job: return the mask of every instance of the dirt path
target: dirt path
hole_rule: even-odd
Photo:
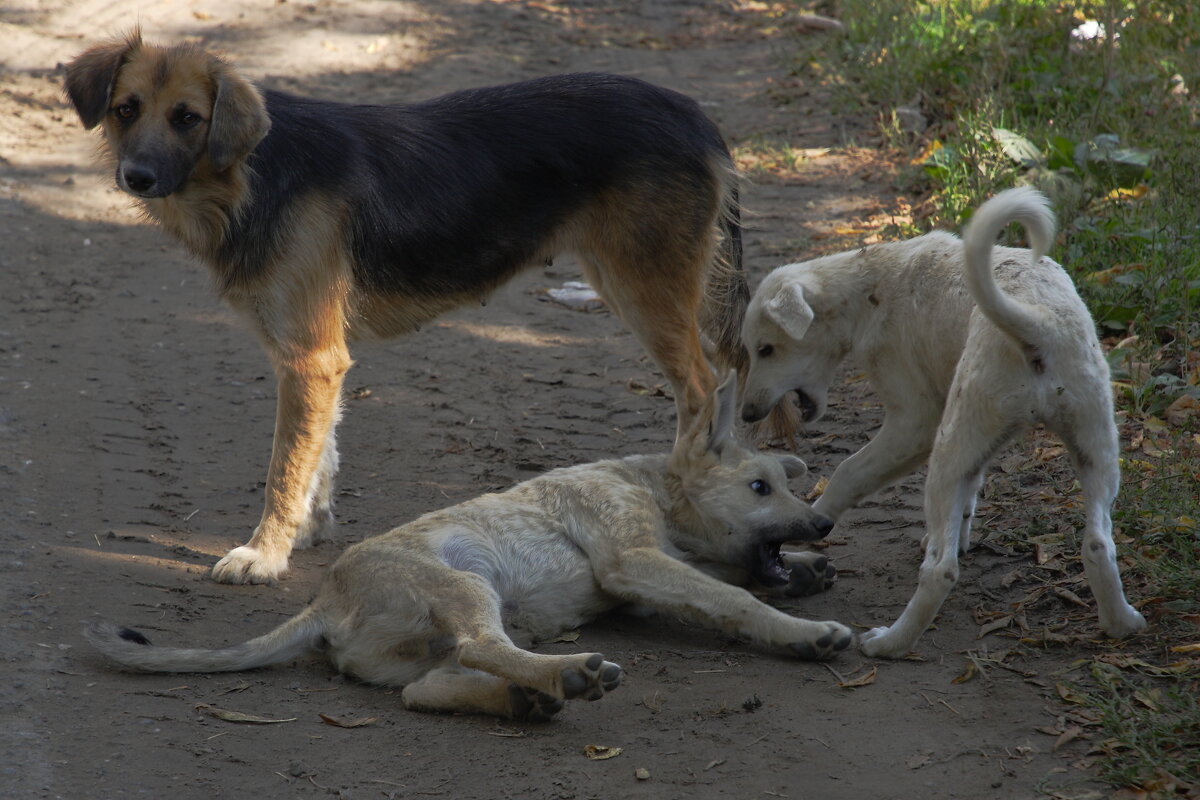
[[[134,13],[123,2],[17,0],[0,11],[0,529],[0,585],[6,610],[0,646],[0,795],[7,797],[521,797],[1028,798],[1051,786],[1073,795],[1094,785],[1082,741],[1051,752],[1055,739],[1034,729],[1055,724],[1055,674],[1090,644],[1048,655],[1002,631],[978,639],[980,623],[1020,598],[1029,563],[981,547],[965,562],[962,583],[913,661],[874,663],[848,651],[828,666],[793,662],[669,620],[614,617],[546,651],[599,650],[628,670],[624,688],[599,704],[574,704],[551,725],[512,726],[483,718],[415,715],[401,710],[396,693],[345,682],[316,656],[283,668],[230,676],[134,676],[113,671],[86,650],[79,623],[94,612],[135,625],[162,642],[224,643],[262,632],[299,608],[341,548],[420,513],[567,463],[667,448],[673,428],[671,403],[646,388],[662,382],[635,342],[608,313],[578,314],[539,301],[535,290],[574,277],[570,263],[520,278],[481,309],[466,309],[407,339],[358,347],[343,434],[337,540],[297,555],[288,578],[277,588],[221,586],[206,578],[214,559],[245,538],[258,516],[273,414],[273,384],[264,354],[212,295],[202,270],[156,229],[142,224],[89,158],[93,142],[60,99],[61,64],[93,40],[140,23],[148,39],[197,41],[221,48],[264,85],[365,102],[424,97],[462,87],[583,69],[625,72],[687,92],[700,100],[735,144],[779,139],[817,154],[790,173],[747,186],[747,262],[754,275],[806,253],[823,236],[890,208],[895,193],[869,156],[841,146],[866,131],[834,113],[820,89],[791,86],[779,63],[793,45],[794,27],[763,4],[328,0],[267,4],[165,0]],[[856,511],[828,548],[843,573],[834,592],[784,607],[796,613],[866,626],[894,619],[914,584],[919,555],[919,478]],[[826,474],[879,420],[860,383],[852,385],[801,448],[815,475]],[[290,721],[253,727],[220,721],[196,710],[199,703]],[[586,760],[588,743],[624,748],[611,761]],[[350,730],[324,724],[319,715],[376,721]],[[985,670],[961,684],[969,650]],[[875,681],[855,690],[836,685],[870,671]],[[1086,614],[1076,632],[1096,635]]]

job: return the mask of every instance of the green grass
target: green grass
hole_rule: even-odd
[[[1103,777],[1114,786],[1141,787],[1151,797],[1189,796],[1176,791],[1180,785],[1193,784],[1200,773],[1200,682],[1194,679],[1170,680],[1132,679],[1116,667],[1096,662],[1092,666],[1092,688],[1084,690],[1081,696],[1099,716],[1100,725],[1108,737],[1097,744],[1104,757],[1101,767]]]
[[[1050,196],[1060,219],[1060,236],[1052,255],[1069,270],[1109,346],[1124,445],[1123,489],[1113,518],[1135,566],[1126,575],[1132,597],[1143,599],[1152,624],[1145,661],[1169,659],[1170,648],[1200,640],[1200,414],[1185,407],[1200,391],[1200,15],[1186,3],[1152,0],[1066,3],[1049,0],[878,0],[828,0],[818,9],[843,21],[846,35],[800,38],[791,69],[804,80],[832,85],[839,107],[872,115],[907,188],[921,196],[925,215],[890,232],[900,237],[937,227],[957,229],[986,197],[1012,185],[1033,184]],[[1083,692],[1109,738],[1101,771],[1113,785],[1142,787],[1150,796],[1173,796],[1169,776],[1200,782],[1200,715],[1196,660],[1190,673],[1164,678],[1095,669]],[[929,125],[919,132],[902,127],[895,109],[916,105]],[[1070,32],[1087,19],[1101,22],[1108,34],[1089,41],[1075,40]]]

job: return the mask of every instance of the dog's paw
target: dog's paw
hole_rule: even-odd
[[[787,597],[805,597],[829,590],[837,580],[837,570],[825,555],[814,552],[785,553],[785,560],[790,572],[789,582],[783,591]]]
[[[1122,607],[1118,608],[1115,613],[1105,614],[1102,610],[1100,623],[1101,627],[1109,637],[1118,639],[1148,629],[1148,624],[1143,615],[1127,603],[1122,603]]]
[[[508,691],[512,719],[520,721],[539,722],[548,721],[563,709],[564,701],[546,693],[527,687],[523,687],[516,684],[510,684]]]
[[[847,648],[853,640],[853,634],[848,627],[836,622],[829,621],[814,624],[822,628],[814,638],[808,640],[790,643],[789,647],[795,655],[804,660],[824,660],[832,657],[837,653]]]
[[[581,665],[563,669],[560,674],[565,698],[570,699],[581,697],[590,701],[600,699],[604,694],[613,690],[619,686],[623,674],[620,665],[604,660],[601,654],[589,654]]]
[[[257,549],[244,545],[231,550],[212,569],[212,577],[216,582],[235,584],[253,584],[274,583],[287,567],[287,557],[267,557]]]
[[[881,658],[901,658],[910,652],[915,642],[905,640],[899,636],[889,627],[875,627],[859,636],[860,652],[867,656]]]

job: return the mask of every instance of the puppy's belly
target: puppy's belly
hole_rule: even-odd
[[[444,563],[454,569],[473,572],[486,579],[499,595],[505,624],[526,631],[536,639],[551,638],[564,631],[573,629],[617,605],[613,598],[602,591],[595,579],[589,559],[577,546],[555,532],[526,529],[518,535],[492,539],[482,539],[471,536],[452,536],[442,541],[439,553]]]

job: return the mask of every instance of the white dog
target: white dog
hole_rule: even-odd
[[[874,439],[838,467],[813,509],[834,519],[878,489],[914,471],[928,456],[929,468],[925,491],[926,551],[917,590],[898,620],[890,627],[875,628],[859,639],[866,655],[898,657],[909,651],[932,621],[958,577],[958,554],[969,547],[969,530],[984,469],[998,450],[1016,434],[1040,421],[1061,437],[1076,467],[1087,504],[1082,559],[1097,602],[1100,625],[1108,635],[1119,638],[1146,628],[1145,619],[1124,598],[1111,532],[1110,511],[1119,486],[1118,439],[1114,423],[1109,371],[1089,314],[1064,269],[1044,256],[1053,239],[1055,221],[1044,197],[1030,188],[1004,191],[977,210],[962,239],[939,232],[777,268],[761,283],[749,306],[742,333],[752,356],[742,414],[747,421],[759,420],[790,390],[797,391],[804,420],[820,418],[837,367],[848,354],[864,369],[885,408],[885,421]],[[993,246],[997,236],[1011,221],[1025,225],[1034,251]]]
[[[426,516],[349,548],[333,566],[313,602],[299,614],[255,640],[217,650],[153,647],[140,633],[101,622],[87,629],[89,640],[118,663],[154,672],[210,672],[242,670],[286,661],[321,646],[342,671],[372,683],[403,686],[402,703],[412,710],[485,713],[539,721],[553,716],[569,698],[597,699],[620,684],[622,669],[599,654],[552,655],[531,653],[515,645],[507,632],[515,629],[536,640],[552,637],[621,604],[632,603],[666,611],[807,659],[829,658],[850,644],[853,635],[843,624],[797,619],[718,579],[754,580],[795,596],[825,589],[834,576],[824,555],[780,552],[781,542],[822,538],[834,525],[788,491],[787,477],[805,472],[800,458],[767,454],[740,446],[731,435],[737,404],[732,372],[669,455],[637,456],[552,471],[499,494],[489,494]]]

